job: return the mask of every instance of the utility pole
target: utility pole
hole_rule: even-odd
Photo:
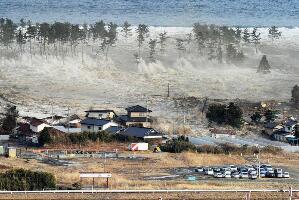
[[[148,97],[146,95],[146,124],[148,121]]]
[[[167,95],[168,99],[170,96],[170,84],[168,82]]]
[[[69,105],[67,110],[68,112],[68,118],[67,116],[68,120],[68,135],[70,131],[69,132],[70,128],[70,110]]]
[[[51,112],[52,122],[52,126],[54,124],[54,120],[53,107],[53,102],[51,105]]]
[[[260,164],[261,166],[260,157],[260,149],[259,145],[257,145],[258,151],[258,178],[260,179],[261,178],[260,175]]]

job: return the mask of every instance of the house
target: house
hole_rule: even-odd
[[[90,118],[86,118],[80,122],[81,124],[81,131],[84,132],[96,132],[100,131],[105,130],[110,127],[113,126],[118,126],[118,124],[109,120],[103,119]]]
[[[279,131],[275,131],[272,136],[272,138],[278,141],[289,143],[290,141],[291,140],[295,138],[295,136],[289,133],[285,132],[283,131],[285,130],[277,130]]]
[[[284,131],[288,133],[291,133],[295,131],[295,128],[298,122],[293,118],[294,119],[290,119],[285,123],[284,127]]]
[[[135,137],[143,139],[162,139],[162,134],[151,128],[137,127],[129,127],[124,130],[120,132],[122,134],[126,136]]]
[[[105,119],[110,120],[115,118],[116,116],[115,112],[112,110],[89,110],[85,111],[86,113],[86,117],[88,118]]]
[[[54,125],[61,126],[62,126],[74,128],[80,128],[81,126],[80,121],[82,120],[81,117],[75,114],[72,115],[68,117],[65,117],[61,119],[60,120],[58,124],[56,124]]]
[[[126,108],[127,114],[128,115],[122,115],[118,117],[118,121],[125,126],[134,126],[143,127],[147,127],[147,128],[151,126],[152,120],[150,117],[150,114],[152,111],[139,105],[135,105],[137,106],[134,106]]]
[[[42,131],[45,127],[50,127],[50,125],[44,120],[33,118],[30,122],[30,130],[34,132],[34,133],[38,133]]]
[[[58,115],[54,115],[49,117],[44,118],[44,119],[48,124],[55,125],[60,123],[60,119],[61,121],[64,117]]]

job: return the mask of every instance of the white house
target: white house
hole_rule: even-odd
[[[49,123],[48,125],[44,120],[35,119],[35,118],[31,120],[30,125],[30,130],[31,130],[36,133],[40,132],[46,127],[50,127]]]
[[[116,115],[114,111],[112,110],[89,110],[84,112],[86,112],[86,117],[90,118],[103,119],[107,119],[109,120],[115,118]]]
[[[115,126],[120,126],[116,123],[108,120],[102,119],[90,118],[86,118],[80,122],[81,124],[81,131],[84,132],[96,132],[105,130],[110,127]]]

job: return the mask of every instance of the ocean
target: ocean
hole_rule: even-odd
[[[0,17],[6,17],[18,21],[22,18],[36,22],[41,22],[66,21],[74,23],[92,23],[98,20],[111,21],[120,24],[126,20],[134,25],[142,23],[153,26],[176,27],[189,27],[196,22],[211,24],[235,26],[255,26],[262,27],[275,25],[282,27],[292,27],[299,26],[299,0],[0,0]]]

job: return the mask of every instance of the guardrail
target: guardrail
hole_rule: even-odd
[[[192,193],[197,193],[212,192],[210,193],[217,192],[247,192],[245,193],[252,192],[250,193],[259,192],[281,192],[286,193],[295,192],[299,192],[299,189],[250,189],[236,190],[232,189],[210,190],[194,190],[184,189],[186,190],[178,189],[168,190],[164,189],[160,190],[108,190],[110,189],[103,190],[99,190],[95,189],[93,190],[52,190],[32,191],[0,191],[0,195],[3,194],[30,194],[55,193],[66,193],[64,194],[73,193],[181,193],[185,192]]]

